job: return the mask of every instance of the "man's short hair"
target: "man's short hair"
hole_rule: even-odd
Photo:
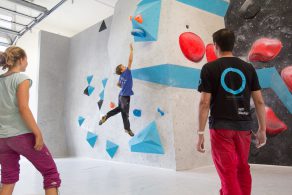
[[[124,65],[120,64],[116,67],[116,73],[117,75],[121,75],[122,73],[122,66]]]
[[[213,42],[219,47],[221,51],[232,51],[234,47],[235,40],[235,36],[233,31],[224,28],[217,31],[213,34]]]

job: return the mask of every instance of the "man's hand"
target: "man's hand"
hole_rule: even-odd
[[[257,142],[256,147],[259,148],[265,145],[266,143],[266,132],[265,130],[261,130],[259,129],[256,135]]]
[[[204,135],[198,135],[197,147],[197,151],[203,153],[205,152],[204,145]]]
[[[133,44],[131,42],[130,47],[130,51],[133,51]]]

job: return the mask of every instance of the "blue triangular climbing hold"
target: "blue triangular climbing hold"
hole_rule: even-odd
[[[107,78],[103,79],[102,82],[103,88],[105,88],[108,80]]]
[[[153,121],[145,128],[133,137],[129,142],[131,152],[152,153],[157,154],[164,154],[164,149],[161,142],[159,133],[157,129],[157,126],[155,121]]]
[[[91,76],[87,76],[87,80],[89,86],[93,78],[93,75],[89,75]]]
[[[104,100],[104,90],[102,90],[99,95],[100,99],[100,100]]]
[[[108,140],[107,141],[106,146],[106,150],[108,154],[109,154],[111,158],[113,158],[117,151],[119,146],[116,144]]]
[[[92,148],[94,147],[98,137],[97,135],[91,132],[88,132],[87,134],[87,138],[86,139],[88,143],[89,143]]]
[[[83,123],[85,119],[84,117],[80,116],[79,115],[78,120],[79,125],[80,127]]]
[[[88,86],[88,95],[90,96],[93,92],[94,91],[94,87],[90,86]]]

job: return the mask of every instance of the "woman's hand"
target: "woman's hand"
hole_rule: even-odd
[[[35,135],[35,144],[34,149],[38,151],[42,150],[43,146],[44,146],[44,142],[41,134],[37,135]]]

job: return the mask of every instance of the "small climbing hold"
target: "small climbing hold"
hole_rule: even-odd
[[[116,107],[115,103],[111,102],[110,103],[109,107],[112,109]]]
[[[81,116],[78,117],[78,122],[79,126],[83,126],[82,125],[85,120],[85,118]]]
[[[102,106],[103,102],[102,98],[101,100],[100,100],[97,102],[99,109],[100,110]]]
[[[132,35],[138,37],[143,37],[141,38],[146,37],[146,32],[142,29],[133,29],[131,32]]]
[[[139,117],[141,117],[142,113],[143,112],[139,109],[134,109],[133,112],[134,116]]]
[[[157,112],[159,112],[161,116],[164,116],[166,114],[159,108],[158,107]]]
[[[93,78],[93,75],[89,75],[91,76],[87,76],[87,80],[89,86],[90,85]]]
[[[143,22],[143,18],[141,14],[140,14],[136,16],[135,19],[138,23],[142,24]]]

